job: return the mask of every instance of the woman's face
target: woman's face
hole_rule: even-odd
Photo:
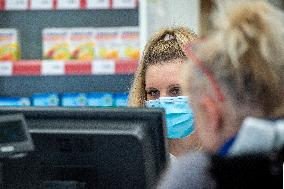
[[[166,62],[162,62],[161,64],[157,64],[149,66],[146,71],[145,76],[145,82],[146,86],[145,88],[147,96],[147,100],[153,100],[157,99],[161,97],[173,97],[180,96],[182,95],[181,86],[181,82],[180,73],[183,66],[184,61],[180,59],[175,59],[177,60],[173,60]]]

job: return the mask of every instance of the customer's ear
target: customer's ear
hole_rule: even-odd
[[[203,110],[203,113],[206,118],[205,118],[207,123],[206,124],[208,128],[212,132],[218,132],[222,127],[222,123],[221,125],[222,119],[222,115],[221,110],[219,106],[219,103],[214,99],[208,96],[204,96],[201,101],[201,105]]]

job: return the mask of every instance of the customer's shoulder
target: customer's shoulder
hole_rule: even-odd
[[[160,188],[213,188],[211,187],[213,183],[208,171],[209,171],[210,163],[210,156],[205,153],[201,152],[193,152],[181,157],[178,157],[176,161],[170,165],[170,166],[164,177],[162,178],[159,189]],[[204,186],[208,186],[209,187],[204,187]]]

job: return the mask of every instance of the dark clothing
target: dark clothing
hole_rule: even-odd
[[[272,182],[271,187],[275,186],[273,183],[279,184],[279,178],[283,176],[283,159],[282,152],[280,152],[279,158],[274,161],[272,157],[277,157],[271,152],[275,151],[279,152],[284,143],[284,120],[272,121],[253,118],[247,118],[242,125],[241,128],[233,142],[226,151],[226,157],[215,155],[211,155],[204,152],[194,152],[180,158],[178,158],[176,162],[172,164],[161,181],[158,187],[160,189],[179,189],[190,188],[195,189],[218,188],[241,188],[250,188],[247,186],[257,186],[258,183],[262,183],[264,187],[266,182],[268,187]],[[259,182],[253,183],[258,180]],[[271,166],[275,164],[275,167]]]

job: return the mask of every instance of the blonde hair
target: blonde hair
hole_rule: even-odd
[[[217,11],[214,16],[215,31],[202,43],[196,46],[196,54],[210,74],[212,74],[215,79],[224,93],[226,101],[226,95],[231,97],[234,104],[239,108],[243,106],[250,107],[251,110],[256,109],[262,112],[264,116],[271,116],[283,105],[284,49],[284,16],[282,12],[266,2],[262,1],[247,1],[241,1],[219,2]],[[203,87],[208,90],[210,89],[208,80],[194,85],[195,89]],[[200,80],[200,71],[196,66],[194,70],[196,80]],[[200,91],[195,95],[200,95],[201,91],[198,90],[194,92]]]
[[[129,100],[128,105],[134,107],[144,107],[146,98],[145,83],[145,73],[149,65],[159,64],[176,59],[187,59],[182,49],[183,45],[197,38],[196,34],[186,28],[182,27],[177,28],[169,29],[164,29],[155,34],[147,43],[142,56],[140,63],[136,72],[132,86],[130,92]]]

